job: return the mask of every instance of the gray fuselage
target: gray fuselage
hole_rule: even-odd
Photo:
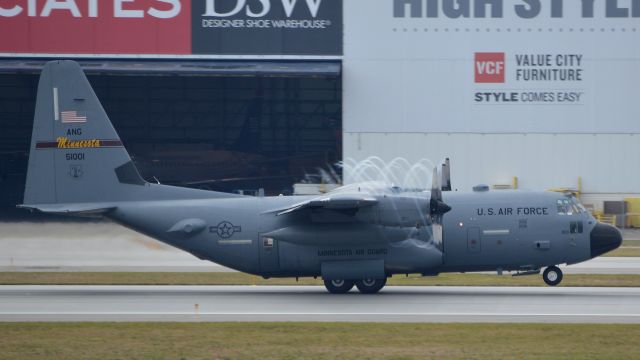
[[[343,261],[383,262],[385,274],[406,273],[436,274],[442,272],[465,272],[495,270],[533,270],[552,265],[585,261],[592,257],[590,233],[597,223],[589,213],[576,210],[571,198],[559,193],[518,191],[488,191],[467,193],[449,192],[444,194],[444,201],[453,209],[443,217],[443,241],[439,245],[432,241],[431,226],[418,220],[426,216],[418,203],[402,208],[402,199],[428,199],[429,193],[413,193],[384,196],[398,216],[396,221],[389,221],[394,216],[385,214],[382,203],[369,209],[360,209],[352,221],[314,221],[312,212],[281,216],[276,211],[312,198],[308,197],[246,197],[218,199],[122,202],[107,216],[118,222],[197,256],[237,270],[267,277],[292,276],[322,276],[322,264]]]

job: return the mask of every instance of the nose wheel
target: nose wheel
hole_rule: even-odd
[[[546,284],[550,286],[555,286],[559,284],[562,280],[563,278],[563,274],[561,270],[561,269],[556,266],[551,266],[547,268],[546,268],[544,272],[543,273],[543,279]]]

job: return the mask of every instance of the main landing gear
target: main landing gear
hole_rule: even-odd
[[[324,284],[326,288],[330,293],[335,294],[343,294],[348,292],[354,287],[354,282],[349,280],[339,279],[327,280],[329,279],[324,279]]]
[[[359,280],[355,281],[350,280],[338,279],[329,280],[324,278],[324,284],[327,289],[330,293],[337,294],[343,294],[349,292],[353,288],[354,284],[362,294],[374,294],[380,291],[386,284],[387,279],[385,278],[381,279],[369,278]]]
[[[546,284],[550,286],[555,286],[559,284],[562,280],[563,278],[563,274],[560,268],[559,268],[555,266],[549,266],[551,267],[547,267],[543,273],[543,279]]]

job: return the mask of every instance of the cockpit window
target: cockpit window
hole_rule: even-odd
[[[586,213],[587,211],[585,207],[573,196],[569,196],[564,199],[557,199],[557,207],[558,215],[570,215]]]
[[[557,205],[558,215],[573,215],[573,209],[568,199],[558,199],[557,201]]]
[[[572,196],[571,199],[573,206],[575,206],[577,209],[577,213],[586,213],[587,211],[587,210],[581,203],[577,198]]]

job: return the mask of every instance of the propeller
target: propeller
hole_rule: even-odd
[[[433,172],[433,176],[431,192],[430,205],[430,214],[432,223],[441,223],[442,215],[446,213],[451,210],[451,207],[444,203],[442,197],[442,190],[440,184],[440,179],[438,169],[434,168]]]
[[[450,168],[450,159],[446,157],[445,161],[446,162],[442,164],[442,182],[441,187],[442,191],[451,191],[452,189],[451,183]]]
[[[442,243],[442,219],[444,214],[451,210],[451,207],[444,203],[442,197],[442,188],[440,184],[440,176],[437,167],[433,169],[433,174],[430,203],[430,217],[432,228],[432,234],[434,242],[440,246]]]

